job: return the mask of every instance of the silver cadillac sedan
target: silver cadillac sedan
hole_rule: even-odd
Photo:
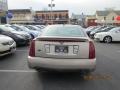
[[[95,70],[96,66],[96,62],[95,47],[93,41],[90,39],[89,38],[83,29],[83,28],[77,25],[50,25],[44,29],[42,34],[31,42],[28,59],[28,65],[30,68],[39,69],[44,69],[61,70],[84,70],[90,71],[90,72]]]

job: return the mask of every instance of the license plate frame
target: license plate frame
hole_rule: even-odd
[[[67,54],[69,51],[68,47],[69,48],[67,45],[55,45],[55,53],[60,53]]]

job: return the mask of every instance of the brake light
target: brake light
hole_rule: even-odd
[[[30,56],[34,57],[35,55],[35,40],[32,40],[31,44],[30,45],[29,56]]]
[[[89,44],[89,59],[94,59],[95,57],[95,47],[92,41],[90,41]]]

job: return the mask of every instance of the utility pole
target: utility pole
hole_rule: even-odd
[[[53,24],[53,17],[52,19],[53,14],[52,16],[53,7],[55,7],[55,3],[54,5],[53,2],[55,0],[51,0],[51,2],[52,3],[48,4],[49,5],[47,6],[51,8],[50,12],[50,16],[51,24]]]

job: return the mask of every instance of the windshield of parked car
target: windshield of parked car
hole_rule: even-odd
[[[117,27],[112,29],[108,32],[114,32],[119,30],[120,28],[120,27]]]
[[[97,28],[92,26],[85,29],[87,31],[92,31],[90,30]]]
[[[0,28],[4,30],[5,31],[16,31],[16,30],[8,26],[2,25],[1,24]]]
[[[36,29],[38,31],[42,32],[42,29],[38,28],[40,27],[34,26],[30,26]]]
[[[17,26],[24,30],[28,32],[31,30],[24,26]]]
[[[107,32],[116,27],[109,27],[105,29],[104,28],[103,32]]]
[[[9,26],[12,28],[16,30],[17,31],[24,31],[20,28],[18,27],[11,25],[13,26]]]
[[[37,30],[37,29],[31,26],[24,26],[30,30]]]
[[[50,26],[46,28],[42,35],[45,36],[55,36],[68,37],[85,37],[85,33],[84,33],[82,28],[75,26],[77,27],[73,26]]]
[[[107,27],[104,26],[102,27],[100,27],[94,30],[93,32],[96,32],[101,30]]]
[[[43,29],[46,27],[41,25],[36,25],[38,28]]]

